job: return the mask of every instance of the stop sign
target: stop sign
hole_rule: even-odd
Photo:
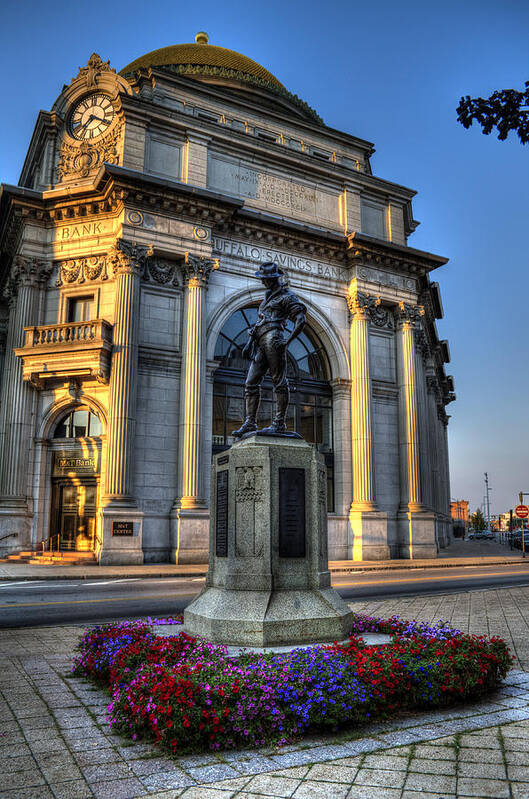
[[[518,518],[524,519],[528,517],[529,515],[529,507],[526,505],[518,505],[515,509],[515,513]]]

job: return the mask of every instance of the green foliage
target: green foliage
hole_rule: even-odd
[[[484,517],[482,511],[478,508],[472,515],[470,519],[470,524],[471,528],[478,532],[487,529],[487,525]]]
[[[505,140],[511,131],[516,132],[522,144],[529,142],[529,81],[525,81],[525,91],[519,91],[512,89],[496,91],[488,98],[472,98],[468,96],[462,97],[457,109],[459,122],[467,129],[471,127],[474,121],[481,125],[483,134],[488,135],[495,128],[498,132],[498,140]]]

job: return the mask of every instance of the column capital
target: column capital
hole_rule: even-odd
[[[204,256],[199,256],[186,252],[184,258],[183,267],[184,283],[190,287],[207,287],[209,277],[211,272],[219,269],[219,260],[208,258]]]
[[[42,259],[30,256],[17,255],[14,259],[9,278],[4,289],[3,296],[9,302],[14,301],[21,287],[26,286],[37,288],[45,284],[49,277],[53,268],[53,264]]]
[[[394,330],[394,319],[390,308],[382,305],[381,298],[368,293],[358,292],[355,287],[351,287],[348,292],[347,299],[348,307],[350,312],[353,317],[357,316],[363,318],[367,318],[370,323],[381,329],[385,328],[390,330]]]
[[[425,314],[425,310],[423,306],[419,305],[413,305],[400,301],[395,309],[395,316],[400,327],[404,327],[405,326],[415,328]]]
[[[117,239],[111,248],[108,253],[108,260],[112,267],[114,275],[121,273],[137,274],[141,275],[144,270],[147,258],[153,254],[152,246],[146,246],[142,245],[122,239]]]
[[[367,293],[358,291],[355,286],[351,285],[349,288],[347,295],[347,304],[350,312],[353,316],[357,316],[363,318],[369,317],[371,311],[379,305],[380,305],[381,299]]]

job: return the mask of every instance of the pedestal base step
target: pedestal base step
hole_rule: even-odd
[[[201,636],[214,643],[240,647],[290,646],[328,642],[345,639],[351,630],[352,614],[348,607],[333,589],[290,590],[286,591],[254,591],[232,590],[211,587],[204,590],[184,611],[184,620],[188,634]]]

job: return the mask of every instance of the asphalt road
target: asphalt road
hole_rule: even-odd
[[[180,613],[202,587],[204,578],[127,578],[106,580],[38,581],[0,582],[0,628],[49,625],[95,623],[123,618],[164,616]],[[461,567],[442,569],[421,569],[333,575],[333,585],[345,600],[450,593],[525,585],[529,585],[529,562],[518,564]]]

